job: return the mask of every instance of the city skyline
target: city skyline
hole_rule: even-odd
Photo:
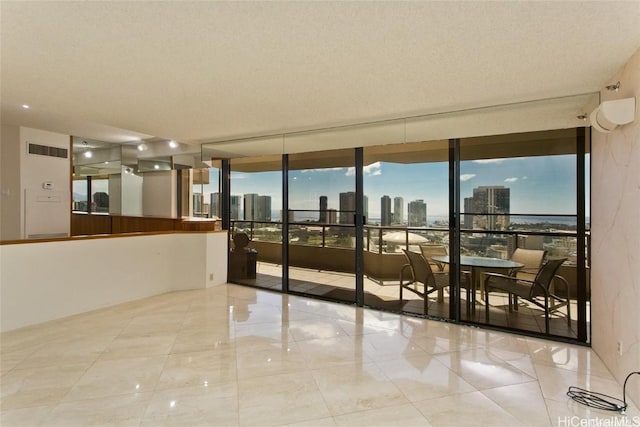
[[[473,187],[507,185],[511,190],[511,214],[576,214],[576,201],[575,156],[571,155],[532,157],[465,161],[461,162],[460,186],[461,190],[461,206],[464,210],[464,197],[473,197]],[[392,198],[403,198],[405,210],[409,201],[422,199],[428,205],[429,217],[448,217],[448,162],[405,164],[377,162],[364,167],[364,193],[371,200],[380,200],[385,194]],[[312,169],[301,171],[290,171],[289,194],[290,210],[318,210],[319,196],[327,196],[327,208],[339,210],[339,193],[354,191],[355,183],[353,168]],[[253,173],[232,172],[231,194],[258,193],[271,195],[274,212],[282,206],[280,171]],[[371,218],[381,219],[380,203],[368,206]]]

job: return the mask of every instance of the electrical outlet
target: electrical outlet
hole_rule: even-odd
[[[214,273],[210,273],[209,278],[210,281],[213,281],[214,279]]]
[[[622,343],[623,342],[619,341],[617,343],[617,352],[619,356],[622,356],[623,350]]]

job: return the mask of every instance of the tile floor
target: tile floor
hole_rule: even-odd
[[[308,426],[567,426],[579,420],[623,420],[622,416],[584,408],[564,396],[570,384],[621,397],[622,389],[595,353],[588,348],[392,314],[235,285],[224,285],[205,290],[174,292],[1,334],[1,427],[16,426],[274,426],[285,425]],[[634,406],[627,413],[627,422],[640,421],[640,413]]]
[[[466,290],[463,290],[462,313],[462,320],[482,324],[486,323],[496,326],[544,334],[546,330],[545,325],[544,310],[520,299],[518,311],[509,312],[507,294],[493,292],[490,296],[490,312],[489,321],[486,320],[482,294],[477,293],[478,305],[474,314],[466,311]],[[355,280],[353,274],[293,267],[289,269],[291,291],[334,300],[355,301]],[[364,276],[365,305],[374,308],[398,312],[402,311],[423,316],[423,300],[413,292],[404,292],[405,304],[399,304],[399,290],[398,281],[377,282]],[[565,306],[550,317],[550,334],[560,337],[577,339],[577,301],[572,299],[571,306],[572,321],[568,323]],[[267,289],[282,290],[282,266],[258,261],[257,268],[257,279],[240,281],[249,285]],[[434,294],[429,303],[428,314],[435,317],[449,318],[449,305],[448,290],[445,290],[445,297],[443,301],[437,301]]]

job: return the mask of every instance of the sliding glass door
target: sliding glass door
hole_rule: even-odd
[[[433,292],[427,306],[427,314],[424,309],[423,298],[407,289],[403,293],[403,300],[399,298],[401,269],[408,261],[403,251],[410,251],[425,256],[436,274],[448,273],[448,266],[431,260],[431,255],[447,255],[449,247],[449,217],[448,140],[368,147],[364,148],[364,192],[369,201],[369,215],[365,226],[364,265],[364,304],[370,307],[414,314],[449,318],[451,302],[449,288]],[[403,281],[413,280],[410,271],[406,270],[403,275]],[[422,284],[415,288],[422,291]]]
[[[460,204],[462,208],[460,242],[461,267],[474,272],[472,285],[477,301],[462,313],[462,320],[523,331],[576,339],[586,328],[587,253],[586,248],[588,240],[585,231],[585,196],[585,175],[578,175],[578,166],[585,163],[585,148],[584,128],[464,139],[460,144]],[[545,280],[540,274],[543,270],[551,272],[550,280]],[[551,271],[553,261],[559,261],[558,269]],[[579,271],[585,276],[579,280]],[[500,274],[492,277],[486,273]]]
[[[288,253],[288,263],[289,291],[317,297],[354,303],[356,299],[356,229],[355,222],[357,197],[355,182],[355,149],[345,149],[288,155],[288,228],[287,232],[289,248]]]
[[[238,158],[230,161],[230,224],[231,250],[229,256],[229,281],[275,290],[282,290],[282,184],[281,155],[260,157]]]
[[[230,159],[230,214],[231,248],[254,260],[253,264],[230,255],[229,281],[401,313],[439,318],[536,335],[589,342],[589,134],[580,121],[567,130],[577,108],[584,108],[591,96],[426,116],[211,144],[207,150]],[[427,298],[402,285],[417,278],[407,266],[413,257],[442,279],[436,289],[428,278]],[[530,129],[534,115],[543,130],[514,133],[513,129]],[[557,264],[545,283],[539,283],[538,273]],[[425,287],[419,279],[412,286],[424,294]],[[523,286],[527,280],[535,283],[528,294]],[[459,135],[493,135],[455,138]],[[253,153],[269,152],[261,158]],[[250,271],[238,274],[237,268]]]

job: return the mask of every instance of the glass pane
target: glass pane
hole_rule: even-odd
[[[83,177],[82,179],[74,179],[72,183],[73,210],[73,211],[86,212],[88,211],[88,194],[87,179]]]
[[[92,206],[91,211],[95,213],[109,213],[109,178],[98,179],[94,177],[91,182],[92,194]]]
[[[399,294],[401,275],[404,282],[411,279],[409,270],[402,267],[409,262],[403,251],[407,250],[420,254],[428,248],[446,256],[449,244],[448,220],[449,212],[448,141],[432,141],[420,143],[381,146],[365,148],[364,193],[369,202],[365,238],[364,270],[365,274],[365,304],[372,307],[424,315],[423,298],[410,289],[424,290],[423,284],[404,289],[402,301]],[[446,287],[432,294],[432,298],[428,298],[427,315],[449,318],[449,289]],[[434,262],[432,268],[438,276],[446,277],[445,266],[438,266]]]
[[[278,290],[282,290],[282,185],[281,156],[269,156],[267,157],[234,159],[230,161],[231,171],[231,199],[230,208],[232,247],[229,259],[229,281]],[[208,194],[206,189],[202,192],[209,197],[209,215],[215,215],[220,210],[219,193],[211,188]],[[210,186],[214,179],[209,176]]]
[[[219,168],[212,167],[208,168],[193,169],[192,174],[193,178],[192,197],[192,208],[193,216],[209,218],[221,218],[220,211],[221,193],[219,183],[219,176],[220,172]]]
[[[577,338],[575,290],[577,286],[577,180],[576,129],[570,129],[468,139],[461,141],[460,185],[461,225],[461,265],[469,274],[471,293],[464,301],[463,319],[531,332]],[[563,262],[546,282],[536,275],[552,265],[555,259]],[[543,287],[551,294],[548,304],[555,308],[546,313]],[[504,276],[488,276],[484,273],[496,273]],[[574,318],[569,319],[568,308],[573,312]]]
[[[355,179],[355,157],[354,150],[348,149],[289,155],[289,238],[289,290],[330,299],[355,302],[355,231],[354,218],[356,206]]]

